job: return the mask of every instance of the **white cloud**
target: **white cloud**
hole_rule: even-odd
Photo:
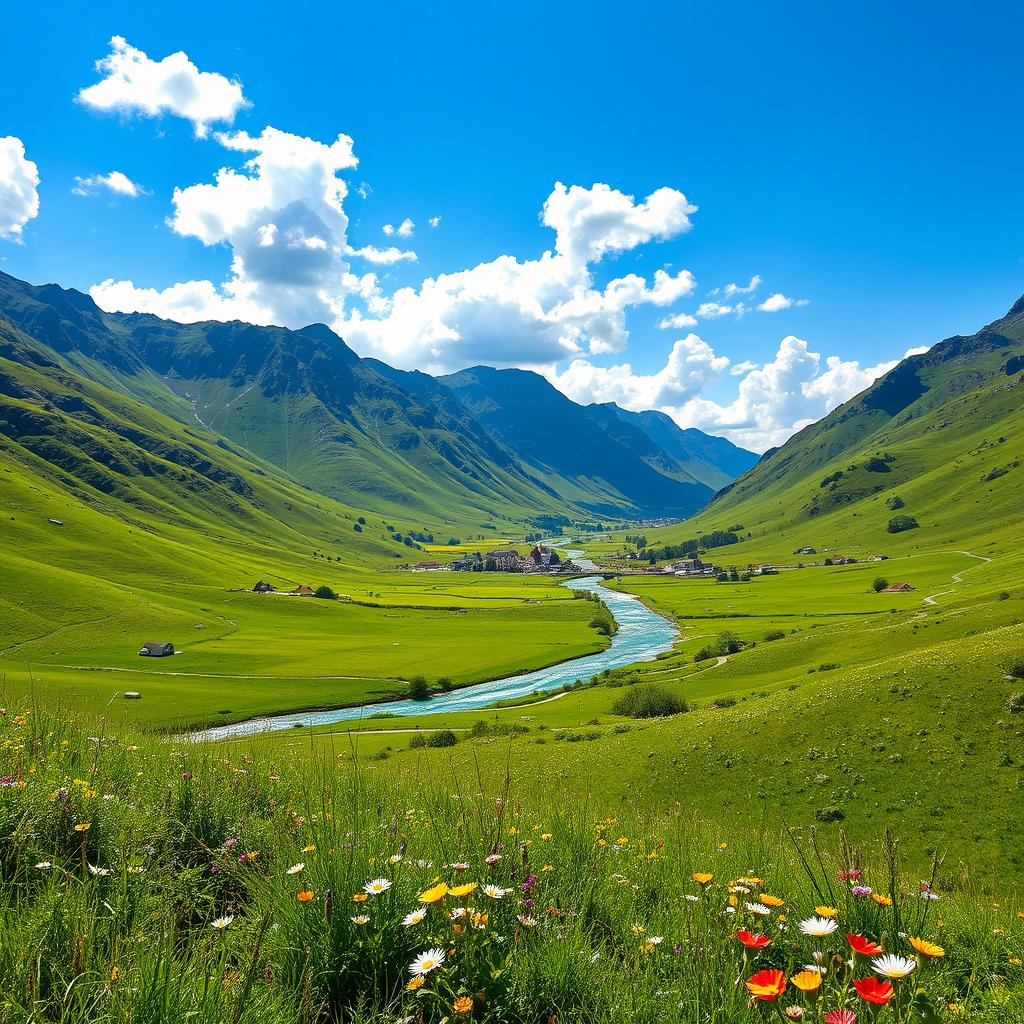
[[[231,275],[219,288],[210,282],[190,282],[167,289],[168,295],[134,287],[130,281],[106,282],[90,291],[99,305],[109,310],[158,312],[171,301],[192,319],[237,319],[299,327],[314,321],[332,322],[341,316],[353,277],[344,258],[350,253],[347,237],[349,220],[342,206],[348,189],[337,173],[356,166],[352,140],[343,134],[329,145],[267,127],[255,138],[244,131],[215,136],[227,150],[250,155],[240,169],[222,167],[210,182],[174,190],[170,226],[179,235],[194,237],[207,246],[226,244],[232,252]],[[179,303],[179,289],[186,289],[190,301]],[[210,298],[207,307],[198,303],[202,296]]]
[[[385,249],[380,249],[371,245],[368,245],[358,249],[347,249],[348,254],[360,257],[374,264],[390,265],[403,261],[417,261],[417,254],[413,251],[404,251],[392,246]]]
[[[758,310],[764,312],[776,312],[788,309],[794,306],[804,306],[810,303],[808,299],[799,299],[795,300],[782,294],[777,292],[768,297],[768,298],[758,305]]]
[[[738,294],[752,294],[759,287],[762,282],[762,278],[756,274],[751,277],[749,283],[745,286],[741,286],[735,283],[730,283],[724,286],[723,291],[725,297],[731,297]]]
[[[119,195],[133,198],[147,193],[145,189],[122,172],[114,170],[106,174],[98,174],[85,177],[76,176],[72,192],[77,195],[84,196],[94,195],[104,189]]]
[[[197,137],[205,137],[210,124],[217,122],[232,123],[238,111],[248,106],[241,84],[218,73],[200,71],[184,52],[176,52],[156,62],[142,51],[129,45],[123,37],[115,36],[110,40],[111,52],[95,64],[101,76],[100,81],[79,91],[76,98],[83,104],[97,111],[156,117],[168,113],[190,121]]]
[[[379,315],[365,316],[357,310],[337,326],[357,350],[376,355],[398,365],[431,370],[451,369],[482,361],[500,365],[523,365],[549,369],[556,363],[579,355],[621,351],[628,339],[625,310],[640,304],[666,306],[693,291],[696,284],[690,271],[656,271],[651,281],[634,273],[610,281],[603,289],[596,287],[591,266],[607,254],[627,251],[655,238],[667,238],[689,229],[693,207],[679,191],[661,188],[641,203],[600,183],[589,189],[558,183],[543,206],[543,222],[556,231],[555,251],[522,261],[506,254],[467,270],[426,279],[418,288],[404,287],[378,305]]]
[[[20,241],[25,224],[39,214],[38,188],[40,181],[37,165],[26,157],[26,151],[22,140],[14,136],[0,137],[0,237],[16,242]]]
[[[396,236],[406,238],[413,236],[415,226],[414,222],[409,218],[405,218],[397,227],[390,223],[385,224],[382,229],[383,233],[388,236]]]
[[[429,218],[428,222],[431,228],[437,228],[441,222],[442,218],[440,215],[436,215]]]
[[[759,368],[759,364],[750,360],[737,363],[731,366],[729,372],[731,376],[744,376],[752,370]]]
[[[687,313],[678,313],[666,317],[657,322],[657,327],[662,330],[672,330],[685,329],[697,326],[697,318]]]
[[[742,315],[745,310],[745,308],[741,302],[735,305],[727,305],[712,301],[703,303],[699,305],[696,312],[696,316],[701,319],[715,319],[732,314]]]

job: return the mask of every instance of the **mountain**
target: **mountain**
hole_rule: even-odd
[[[560,493],[598,515],[628,514],[634,517],[688,516],[705,504],[714,494],[713,488],[698,479],[659,446],[644,431],[620,418],[606,406],[582,407],[571,401],[542,377],[529,371],[478,366],[439,378],[496,441],[515,452],[520,460]]]
[[[703,444],[721,443],[723,464],[666,451],[652,434],[603,407],[578,407],[535,374],[491,371],[498,406],[504,388],[505,418],[489,413],[481,419],[467,391],[422,373],[396,370],[377,360],[360,358],[327,325],[313,324],[300,330],[214,322],[183,325],[145,314],[110,314],[99,309],[89,296],[53,285],[34,286],[0,273],[0,317],[54,353],[66,369],[142,403],[183,425],[199,426],[283,470],[291,478],[352,507],[406,520],[493,528],[496,520],[523,522],[542,516],[666,517],[688,515],[703,505],[731,474],[729,443],[701,436]],[[542,455],[543,442],[555,435],[563,441],[557,454]]]
[[[759,458],[756,454],[735,445],[724,438],[709,435],[695,428],[682,429],[667,414],[657,411],[630,412],[613,403],[606,404],[622,421],[638,427],[659,447],[696,479],[717,490],[753,467]]]
[[[859,544],[886,550],[950,544],[966,547],[985,544],[998,533],[1019,529],[1024,477],[1024,297],[1002,317],[971,335],[946,338],[924,353],[908,357],[858,395],[765,456],[755,466],[722,491],[684,532],[741,523],[760,549],[781,558],[802,546],[839,548]],[[896,535],[889,532],[889,521],[897,514],[914,518],[919,527]],[[669,541],[681,533],[673,528],[658,540]]]

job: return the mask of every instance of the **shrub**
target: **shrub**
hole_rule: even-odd
[[[1006,705],[1008,712],[1012,714],[1019,714],[1024,713],[1024,693],[1017,692],[1010,695],[1007,700]]]
[[[421,748],[426,747],[426,737],[419,733],[416,733],[410,739],[408,745],[410,749]]]
[[[640,685],[629,689],[613,703],[611,710],[613,714],[634,718],[644,718],[665,717],[689,711],[690,707],[684,700],[664,688],[654,685]]]
[[[722,631],[718,637],[718,641],[720,653],[724,655],[729,655],[737,653],[743,648],[744,642],[734,633],[727,631]]]
[[[890,585],[887,579],[883,577],[878,577],[873,581],[872,587],[875,593],[879,593],[884,590]]]
[[[1024,679],[1024,657],[1011,663],[1007,669],[1007,674],[1017,679]]]
[[[886,505],[889,510],[896,511],[906,506],[905,503],[898,495],[893,495],[887,500]]]
[[[827,823],[840,821],[844,820],[845,815],[841,808],[834,806],[820,808],[815,811],[815,817],[817,821]]]
[[[450,677],[442,676],[437,680],[437,684],[440,689],[445,692],[450,692],[453,688],[453,683]]]
[[[775,629],[767,632],[764,637],[764,641],[776,641],[785,637],[785,631],[779,629]]]
[[[453,746],[458,742],[458,738],[453,731],[445,729],[437,731],[430,735],[426,742],[427,746],[433,748],[441,748]]]
[[[901,515],[890,518],[887,527],[887,531],[894,534],[918,528],[919,524],[913,516],[907,515]]]
[[[431,689],[425,677],[421,675],[416,675],[410,680],[408,694],[411,699],[419,701],[425,701],[431,699]]]
[[[726,696],[716,698],[713,702],[714,707],[722,709],[735,706],[737,702],[735,698]]]
[[[332,600],[337,600],[337,595],[330,586],[321,585],[317,587],[314,593],[314,597],[321,599]]]
[[[354,523],[353,528],[354,532],[360,533],[363,532],[363,527],[358,523]]]
[[[709,646],[705,646],[696,651],[693,657],[694,662],[698,663],[704,661],[717,657],[717,652],[716,648]]]

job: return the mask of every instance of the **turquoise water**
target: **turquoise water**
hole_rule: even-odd
[[[565,588],[598,592],[620,626],[606,650],[542,669],[466,687],[433,697],[430,701],[399,700],[331,710],[315,710],[253,719],[235,724],[214,727],[191,734],[194,740],[215,740],[303,726],[318,726],[361,719],[384,712],[399,716],[416,716],[477,710],[495,702],[560,688],[579,679],[587,680],[605,670],[654,659],[659,653],[670,650],[677,635],[675,625],[646,608],[637,598],[604,588],[600,577],[586,577],[566,581]],[[596,568],[595,564],[577,556],[579,552],[565,551],[584,569]]]

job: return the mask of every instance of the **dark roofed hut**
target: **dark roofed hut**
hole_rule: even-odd
[[[160,657],[174,655],[175,651],[174,645],[169,642],[146,642],[139,651],[139,656]]]
[[[253,589],[253,593],[271,593],[275,591],[275,587],[266,581],[260,580],[262,581],[257,582]]]

